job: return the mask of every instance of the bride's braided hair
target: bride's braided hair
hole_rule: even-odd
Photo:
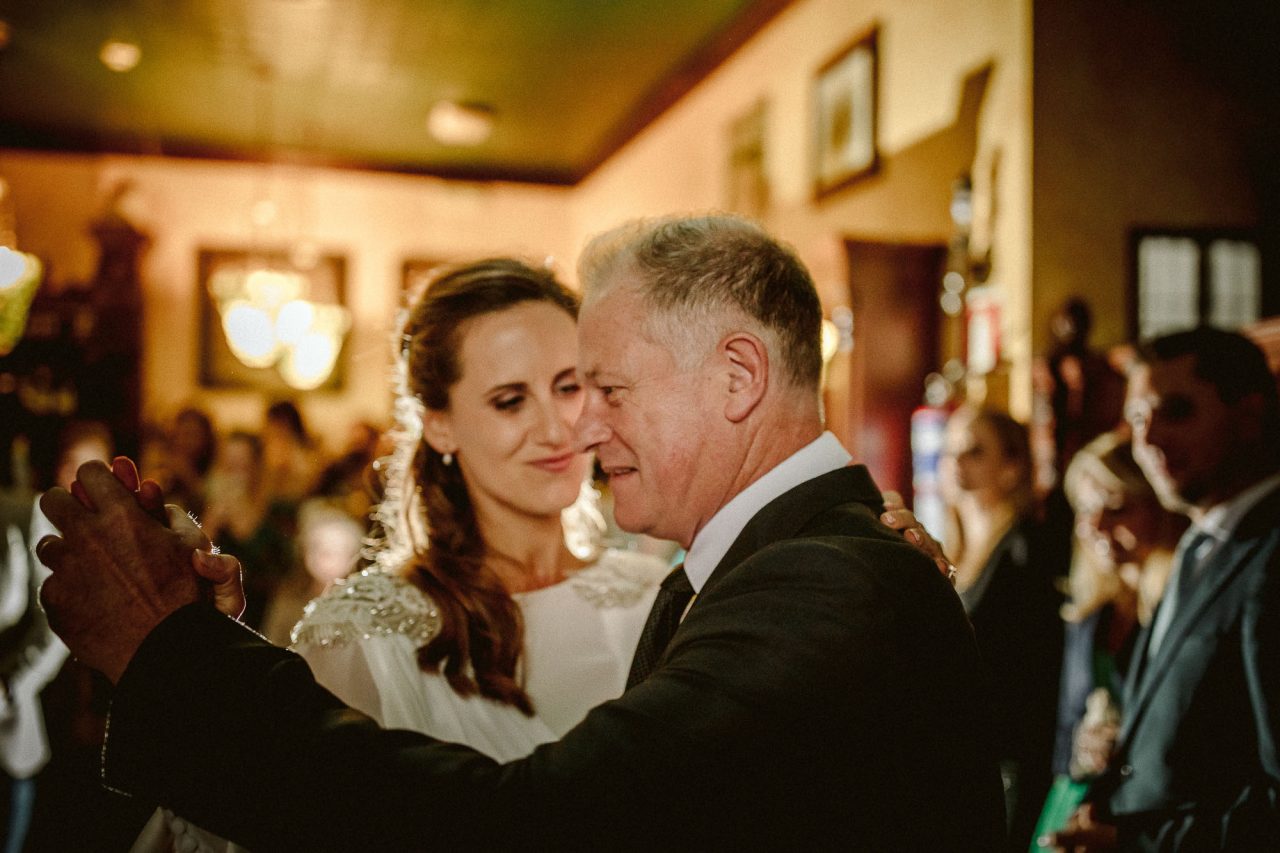
[[[421,506],[430,543],[414,541],[407,576],[433,600],[441,616],[441,631],[417,652],[421,669],[441,673],[460,696],[479,694],[533,714],[532,704],[519,679],[518,667],[523,645],[523,622],[519,608],[486,560],[487,550],[476,523],[473,507],[458,465],[445,465],[441,456],[423,439],[414,451],[404,498],[409,506]],[[459,347],[470,319],[525,302],[542,301],[558,306],[573,318],[577,316],[578,298],[550,273],[510,259],[492,259],[454,268],[435,278],[411,310],[403,331],[409,391],[428,409],[439,411],[449,407],[449,389],[460,379]]]

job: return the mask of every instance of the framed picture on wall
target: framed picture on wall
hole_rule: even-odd
[[[729,157],[727,181],[727,209],[760,220],[767,214],[770,202],[770,188],[766,170],[765,133],[767,122],[767,103],[761,99],[731,122],[729,129]]]
[[[199,379],[202,386],[223,389],[248,389],[284,397],[301,390],[341,390],[345,376],[344,341],[351,321],[346,304],[346,257],[336,254],[302,258],[285,250],[250,251],[244,249],[206,248],[198,250],[197,271],[200,311]],[[307,301],[310,310],[298,311],[298,301]]]
[[[878,30],[872,29],[841,51],[818,70],[813,89],[813,107],[815,119],[814,172],[815,196],[823,196],[875,172],[879,161],[877,143]]]

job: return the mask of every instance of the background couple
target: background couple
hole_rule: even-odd
[[[986,753],[976,648],[960,602],[930,560],[880,523],[881,497],[868,476],[823,428],[819,394],[821,309],[810,276],[791,253],[752,224],[726,216],[633,223],[594,239],[580,263],[584,298],[574,347],[575,298],[547,274],[500,260],[447,273],[414,307],[405,330],[406,391],[398,402],[402,433],[382,518],[388,533],[378,572],[360,575],[319,602],[295,635],[319,679],[368,716],[353,713],[316,684],[307,664],[217,613],[238,609],[233,560],[199,551],[201,535],[175,512],[162,524],[161,496],[126,464],[85,466],[71,491],[53,490],[41,504],[64,536],[43,541],[39,556],[54,570],[42,593],[53,625],[76,654],[118,683],[102,771],[107,785],[150,799],[253,850],[477,847],[994,849],[1003,835],[1002,798],[994,763]],[[578,501],[589,452],[608,474],[620,526],[680,543],[689,552],[683,569],[658,587],[666,567],[643,557],[568,546],[561,519],[592,517]]]

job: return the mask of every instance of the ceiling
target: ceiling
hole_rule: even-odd
[[[0,147],[83,152],[116,152],[311,163],[485,180],[498,179],[560,184],[575,184],[649,123],[787,5],[784,0],[0,0]],[[487,141],[472,147],[439,143],[425,129],[429,108],[440,99],[482,104],[495,119]],[[142,50],[137,66],[124,73],[109,70],[99,59],[100,46],[112,39],[134,43]]]

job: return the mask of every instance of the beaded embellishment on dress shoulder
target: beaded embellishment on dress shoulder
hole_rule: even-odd
[[[665,562],[655,556],[638,552],[609,549],[603,553],[596,563],[576,573],[570,580],[570,584],[579,595],[598,608],[628,607],[636,603],[649,591],[655,588],[670,570]]]
[[[296,645],[308,644],[326,648],[338,647],[353,641],[400,634],[407,636],[417,645],[425,644],[438,633],[441,627],[441,617],[433,602],[420,590],[406,579],[383,572],[366,570],[338,581],[326,592],[306,605],[302,620],[292,629],[291,640]]]

